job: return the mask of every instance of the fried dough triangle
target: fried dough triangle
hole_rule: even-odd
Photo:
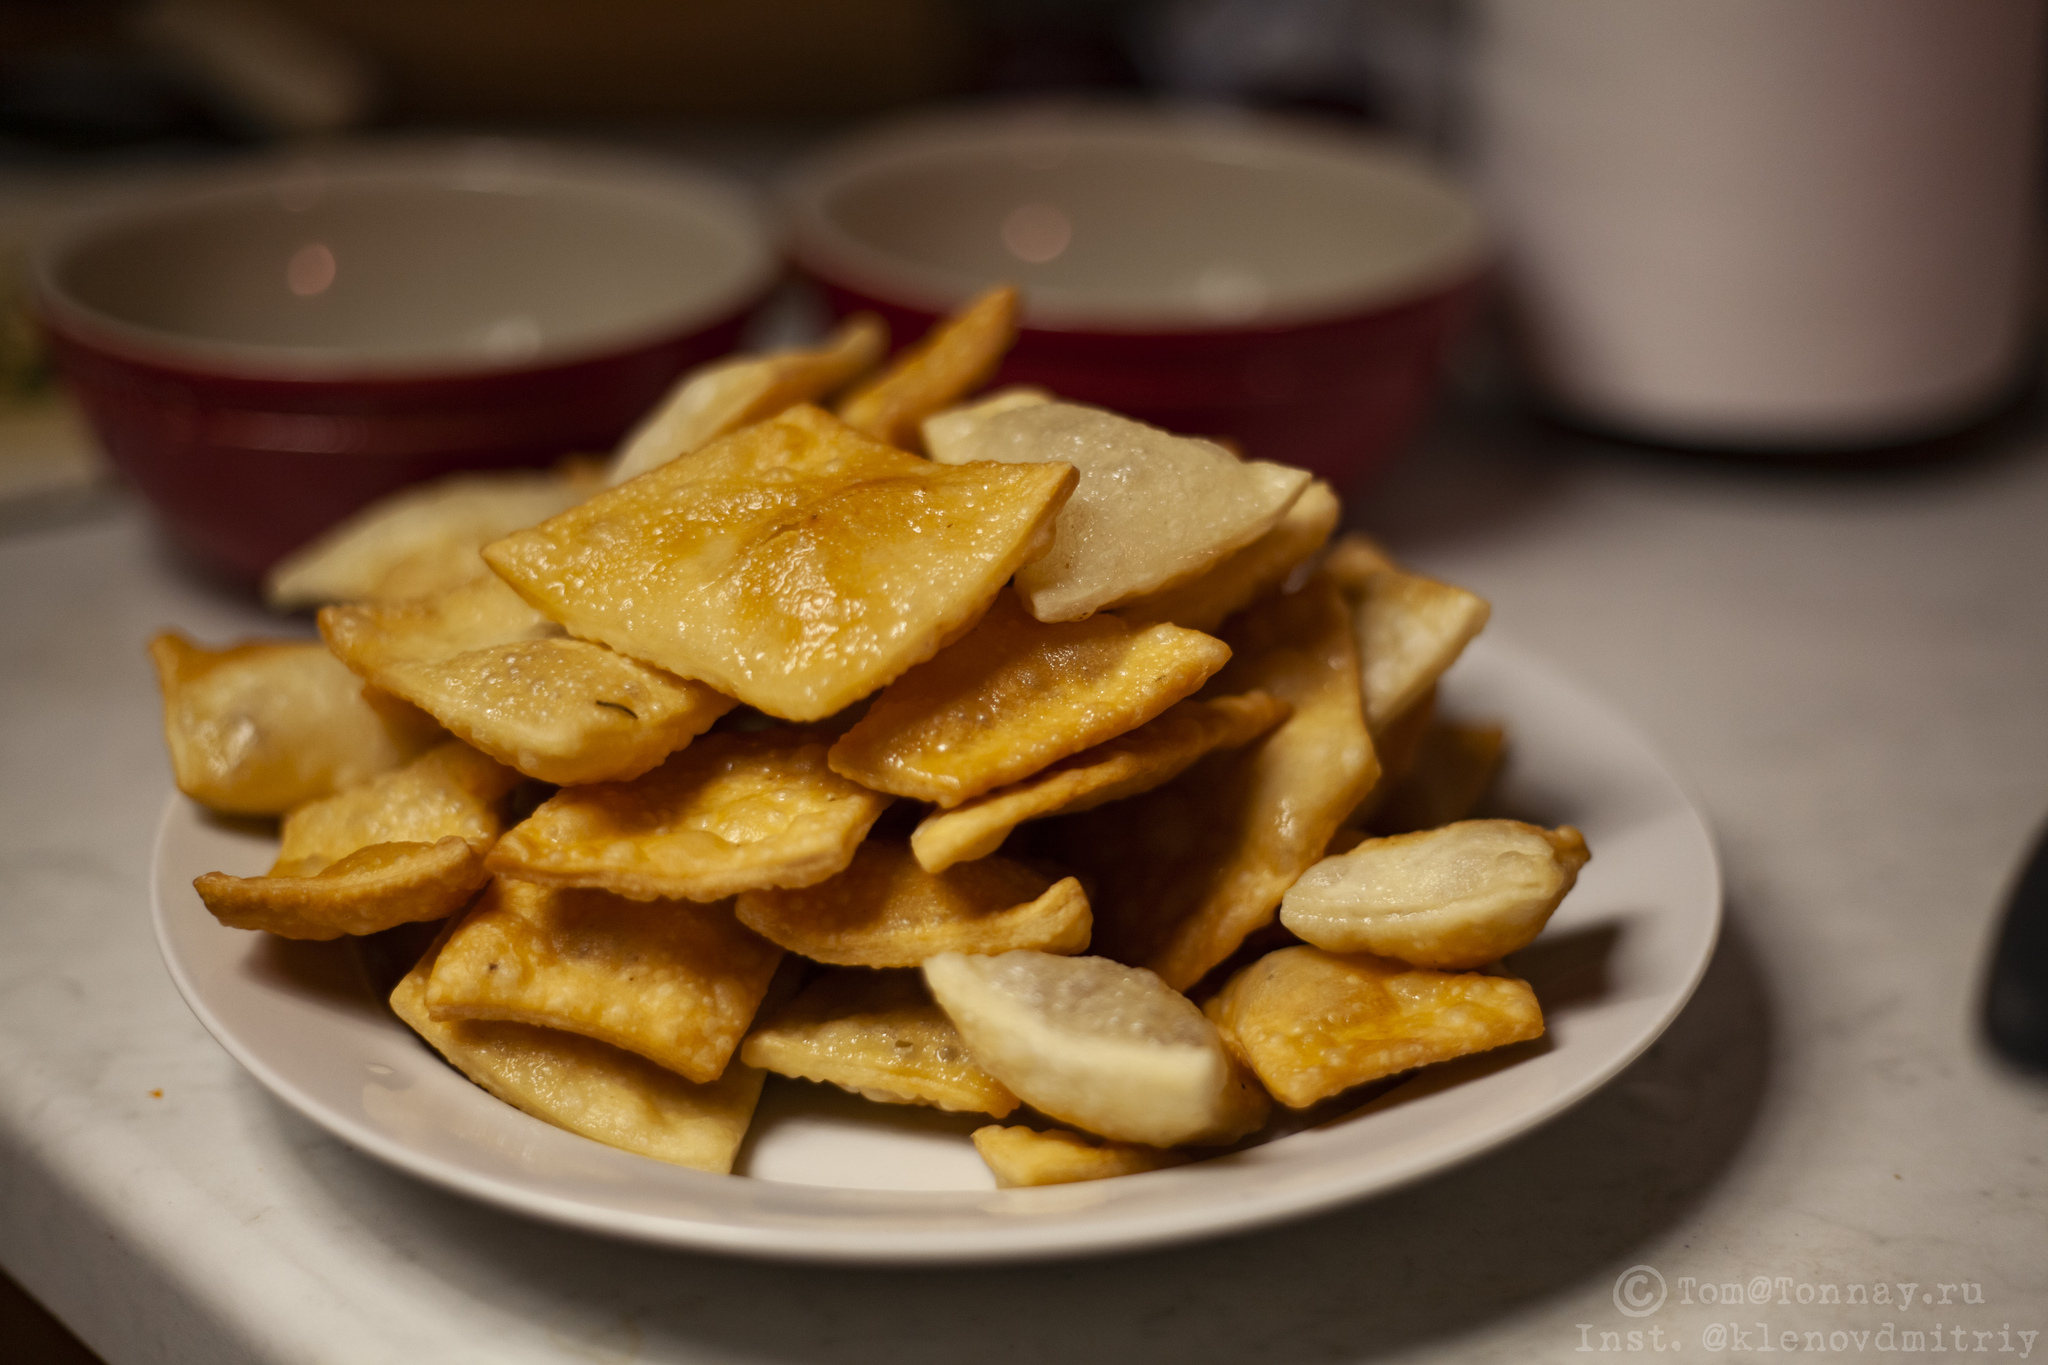
[[[575,634],[715,688],[769,714],[791,720],[822,720],[890,682],[974,624],[1016,569],[1042,553],[1077,476],[1067,465],[938,466],[871,440],[815,407],[799,406],[682,456],[561,516],[485,548],[485,560],[527,600]]]
[[[829,968],[818,976],[792,1001],[755,1027],[741,1047],[743,1062],[782,1075],[835,1085],[881,1103],[930,1105],[944,1110],[1006,1116],[1020,1104],[1017,1098],[972,1060],[957,1032],[914,971],[877,971],[858,968]]]
[[[445,737],[438,726],[409,704],[364,689],[361,681],[315,641],[257,641],[212,651],[167,631],[151,640],[149,647],[164,700],[164,730],[177,785],[186,795],[217,811],[243,815],[276,815],[394,769]]]
[[[1330,839],[1376,779],[1379,769],[1363,715],[1349,614],[1334,584],[1320,574],[1301,590],[1242,616],[1226,635],[1236,653],[1212,682],[1212,690],[1264,690],[1293,704],[1292,714],[1257,742],[1203,759],[1174,781],[1123,804],[1116,821],[1062,820],[1055,831],[1061,859],[1095,876],[1097,924],[1094,951],[1156,972],[1176,989],[1186,990],[1233,952],[1247,935],[1272,921],[1287,887],[1322,856]]]
[[[1528,983],[1511,977],[1420,969],[1369,954],[1334,954],[1311,946],[1274,951],[1238,972],[1204,1008],[1230,1048],[1248,1064],[1274,1098],[1297,1110],[1357,1085],[1425,1065],[1542,1036],[1544,1025],[1540,1008]]]
[[[993,854],[1019,823],[1048,816],[1077,813],[1130,797],[1168,782],[1207,753],[1248,743],[1284,719],[1291,709],[1288,703],[1260,691],[1239,696],[1180,702],[1145,725],[1054,764],[1023,781],[928,816],[911,835],[912,849],[921,866],[932,872]]]
[[[515,1022],[435,1019],[426,1007],[428,980],[443,943],[456,927],[453,922],[389,996],[393,1011],[461,1073],[494,1096],[549,1124],[614,1147],[680,1166],[729,1174],[758,1100],[766,1073],[749,1066],[730,1063],[717,1081],[694,1083],[633,1053],[572,1033]]]
[[[685,375],[657,408],[623,442],[605,481],[615,486],[795,404],[816,401],[859,377],[880,359],[888,341],[885,328],[870,314],[850,318],[818,348],[783,350],[760,355],[735,356],[707,364]]]
[[[478,554],[484,544],[570,508],[603,486],[592,461],[571,460],[552,470],[500,470],[459,474],[400,490],[370,505],[280,562],[266,577],[265,596],[271,607],[287,609],[339,602],[396,601],[440,591],[468,581],[484,570]]]
[[[884,372],[846,398],[838,413],[848,425],[885,443],[906,450],[921,450],[920,425],[927,416],[958,401],[990,376],[1015,339],[1021,298],[1013,286],[998,286],[976,297],[951,317],[939,321],[923,339],[893,359]]]
[[[279,856],[269,874],[251,879],[207,872],[193,884],[210,911],[229,927],[266,930],[284,937],[321,940],[377,932],[400,924],[441,918],[463,907],[488,877],[483,862],[502,830],[506,799],[518,781],[517,774],[458,741],[448,741],[401,768],[350,789],[297,807],[284,821]]]
[[[1004,595],[969,633],[886,688],[830,751],[833,770],[875,789],[949,806],[1028,776],[1053,762],[1144,724],[1197,689],[1229,659],[1229,648],[1211,636],[1165,624],[1134,629],[1114,617],[1050,624],[1035,621],[1014,598]]]
[[[1135,623],[1169,621],[1195,630],[1214,631],[1225,619],[1280,588],[1292,572],[1320,550],[1340,519],[1341,505],[1328,483],[1312,481],[1277,524],[1258,539],[1232,553],[1195,578],[1120,606],[1116,614]]]
[[[998,1188],[1029,1187],[1110,1178],[1184,1164],[1193,1158],[1176,1150],[1096,1139],[1065,1129],[1036,1130],[1027,1126],[988,1125],[972,1132],[972,1142],[995,1177]]]
[[[625,779],[641,775],[702,732],[735,703],[702,683],[689,681],[587,641],[564,638],[560,627],[527,605],[501,581],[486,572],[459,587],[421,599],[389,604],[327,607],[320,614],[320,628],[334,654],[376,686],[413,703],[479,749],[537,779],[561,785]]]
[[[904,844],[871,840],[861,846],[847,870],[831,880],[800,890],[747,892],[737,898],[739,920],[766,938],[814,961],[847,966],[911,967],[940,952],[999,953],[1020,947],[1061,954],[1079,953],[1089,945],[1090,915],[1087,898],[1074,878],[1057,880],[1007,859],[988,858],[935,875],[921,870]]]
[[[766,991],[783,953],[736,922],[729,901],[706,905],[679,901],[636,902],[593,890],[560,890],[499,878],[468,913],[435,960],[426,996],[427,1010],[435,1020],[480,1019],[508,1020],[576,1033],[632,1051],[695,1082],[714,1081],[724,1072]]]
[[[1158,594],[1207,572],[1230,554],[1268,534],[1312,482],[1308,472],[1272,463],[1242,461],[1214,442],[1171,434],[1107,411],[1070,403],[1020,403],[1006,396],[961,411],[927,427],[932,458],[949,466],[974,461],[1061,462],[1079,469],[1079,484],[1059,523],[1053,550],[1018,574],[1016,589],[1036,618],[1046,621],[1083,619],[1094,612]]]
[[[489,863],[494,872],[558,887],[598,887],[639,901],[666,897],[709,902],[751,889],[808,886],[841,872],[890,799],[830,771],[825,764],[829,737],[796,728],[707,735],[654,770],[630,782],[594,784],[560,790],[499,842]]]

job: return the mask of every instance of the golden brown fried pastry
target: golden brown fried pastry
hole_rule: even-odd
[[[1271,922],[1285,890],[1313,863],[1377,777],[1378,764],[1364,722],[1349,614],[1333,583],[1320,575],[1303,589],[1242,616],[1226,637],[1237,653],[1210,685],[1217,692],[1263,690],[1292,703],[1292,714],[1257,742],[1204,759],[1172,782],[1122,804],[1114,821],[1077,819],[1058,822],[1060,856],[1095,879],[1096,952],[1155,971],[1176,989],[1188,989],[1231,954],[1249,933]]]
[[[749,424],[769,417],[797,403],[818,401],[862,375],[881,359],[887,343],[886,328],[870,314],[849,318],[821,347],[730,357],[704,365],[684,376],[655,410],[623,441],[605,482],[620,484]],[[522,526],[544,519],[536,516]]]
[[[1228,617],[1278,590],[1293,572],[1322,548],[1341,517],[1341,505],[1330,485],[1317,480],[1308,486],[1275,527],[1191,580],[1118,606],[1116,614],[1135,623],[1168,621],[1197,630],[1213,631]]]
[[[1383,546],[1358,532],[1348,532],[1332,543],[1320,567],[1348,597],[1362,592],[1372,574],[1386,571],[1397,571],[1399,566]]]
[[[1142,725],[1195,691],[1230,658],[1227,645],[1209,636],[1167,624],[1135,629],[1113,617],[1055,624],[1039,623],[1007,596],[999,599],[972,631],[889,686],[830,750],[833,770],[877,790],[949,806],[1028,776],[1053,762]]]
[[[783,953],[737,923],[728,902],[632,901],[598,890],[559,890],[501,878],[496,879],[450,938],[434,964],[427,993],[427,1009],[436,1020],[496,1019],[561,1029],[627,1049],[696,1082],[717,1080],[743,1036]]]
[[[627,779],[643,773],[701,733],[735,703],[704,684],[685,680],[591,642],[564,638],[560,627],[530,607],[500,580],[487,573],[433,596],[390,604],[327,607],[320,614],[320,628],[334,654],[373,684],[418,706],[477,748],[539,780],[561,785]]]
[[[1283,720],[1292,708],[1286,702],[1260,691],[1238,696],[1180,702],[1147,724],[1054,764],[1027,779],[928,816],[913,832],[910,845],[921,866],[932,872],[995,853],[1013,829],[1025,821],[1086,810],[1144,792],[1171,780],[1208,752],[1247,744]]]
[[[501,839],[490,860],[494,873],[558,887],[594,887],[635,899],[718,900],[744,890],[812,885],[842,871],[890,799],[834,773],[825,765],[829,736],[805,730],[780,728],[705,736],[660,767],[632,781],[564,788]]]
[[[632,1053],[580,1035],[515,1022],[435,1019],[426,1008],[427,983],[442,943],[455,927],[453,922],[389,996],[393,1012],[464,1075],[496,1097],[545,1122],[604,1144],[677,1165],[721,1174],[729,1173],[752,1116],[766,1074],[752,1067],[731,1063],[716,1081],[698,1084]]]
[[[1352,595],[1360,653],[1367,720],[1376,735],[1414,706],[1448,669],[1487,622],[1491,607],[1482,599],[1462,589],[1395,569],[1368,573],[1362,588]]]
[[[1437,722],[1426,732],[1409,772],[1376,802],[1368,823],[1376,833],[1391,834],[1434,828],[1471,817],[1500,772],[1506,745],[1505,729],[1497,725],[1471,725]]]
[[[950,1111],[986,1113],[1001,1118],[1017,1107],[1019,1100],[971,1059],[955,1028],[932,1000],[917,972],[832,968],[815,978],[794,1000],[757,1025],[742,1045],[742,1062],[779,1074],[838,1086],[881,1103],[928,1105]]]
[[[194,882],[203,902],[222,924],[303,939],[329,939],[445,917],[465,905],[487,878],[483,862],[502,830],[506,800],[519,779],[515,773],[458,741],[449,741],[393,772],[297,808],[284,820],[279,856],[269,874],[249,879],[208,872]]]
[[[1311,946],[1272,952],[1236,974],[1205,1008],[1232,1048],[1245,1059],[1274,1098],[1297,1110],[1363,1083],[1418,1067],[1542,1036],[1544,1029],[1540,1008],[1527,983],[1511,977],[1426,970],[1367,954],[1337,955]]]
[[[1310,482],[1307,472],[1269,463],[1245,463],[1214,442],[1176,436],[1100,409],[1053,402],[964,410],[959,421],[932,428],[931,458],[948,465],[977,461],[1066,463],[1080,470],[1079,486],[1059,519],[1053,550],[1018,573],[1017,590],[1038,620],[1072,620],[1161,592],[1199,576],[1279,523]]]
[[[906,846],[894,842],[870,841],[861,846],[845,873],[805,889],[746,892],[737,901],[739,919],[764,937],[814,961],[848,966],[911,967],[940,952],[1000,953],[1018,947],[1073,954],[1087,948],[1091,917],[1087,898],[1074,878],[1055,880],[1007,859],[988,858],[931,875],[919,867]]]
[[[1495,962],[1533,941],[1572,886],[1589,856],[1583,836],[1570,825],[1551,830],[1510,820],[1479,820],[1364,842],[1309,869],[1284,896],[1281,923],[1308,943],[1335,952],[1368,952],[1425,967],[1448,970],[1469,969]]]
[[[887,444],[906,450],[920,450],[919,427],[927,416],[954,403],[987,380],[1015,339],[1020,305],[1018,290],[1002,285],[978,296],[954,315],[940,322],[918,343],[895,358],[881,374],[849,395],[839,408],[839,415],[849,426]]]
[[[972,626],[1017,568],[1042,552],[1076,475],[1055,465],[941,467],[874,442],[814,407],[798,406],[671,462],[564,515],[486,547],[485,558],[527,600],[577,635],[693,679],[785,720],[822,720],[884,686]]]
[[[505,470],[460,474],[400,490],[370,505],[280,562],[267,576],[265,594],[270,606],[285,609],[341,602],[387,602],[422,596],[457,586],[484,571],[479,552],[485,544],[571,508],[603,485],[595,463],[576,459],[551,470]]]
[[[396,768],[445,736],[431,719],[404,702],[364,690],[362,682],[317,642],[281,641],[251,642],[216,650],[202,648],[171,632],[155,636],[149,647],[164,700],[164,728],[176,783],[186,795],[216,810],[237,815],[274,815]]]
[[[975,1130],[971,1140],[994,1175],[998,1188],[1028,1187],[1093,1180],[1133,1174],[1182,1164],[1191,1159],[1188,1155],[1168,1149],[1098,1140],[1062,1129],[1037,1130],[1024,1126],[991,1125]]]

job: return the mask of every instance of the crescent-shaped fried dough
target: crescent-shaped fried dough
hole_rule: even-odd
[[[1337,953],[1367,952],[1439,970],[1465,970],[1495,962],[1533,942],[1570,889],[1589,855],[1584,838],[1573,826],[1550,830],[1511,820],[1476,820],[1363,842],[1341,855],[1325,858],[1303,874],[1282,900],[1281,924],[1308,943]]]

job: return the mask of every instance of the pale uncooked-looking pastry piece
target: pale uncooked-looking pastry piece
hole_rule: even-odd
[[[1052,551],[1018,573],[1017,590],[1039,620],[1073,620],[1160,592],[1209,571],[1227,555],[1263,537],[1280,521],[1312,480],[1307,472],[1275,464],[1242,461],[1214,442],[1173,435],[1103,410],[1068,403],[1050,402],[966,410],[978,419],[934,426],[930,456],[942,464],[1059,462],[1080,470],[1080,484],[1061,514]]]

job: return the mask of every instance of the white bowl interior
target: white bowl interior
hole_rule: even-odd
[[[46,304],[63,317],[160,353],[268,368],[412,368],[491,366],[590,354],[717,321],[763,289],[775,269],[774,246],[746,194],[701,174],[650,161],[486,141],[425,149],[397,147],[243,168],[85,219],[44,253],[40,275]]]
[[[1026,291],[1028,316],[1041,324],[1180,327],[1273,322],[1356,311],[1425,292],[1477,270],[1485,245],[1480,215],[1467,195],[1421,161],[1389,144],[1290,121],[1213,112],[1037,107],[923,117],[842,143],[800,171],[789,186],[798,250],[806,262],[835,278],[901,302],[942,307],[995,280],[1016,280]]]

